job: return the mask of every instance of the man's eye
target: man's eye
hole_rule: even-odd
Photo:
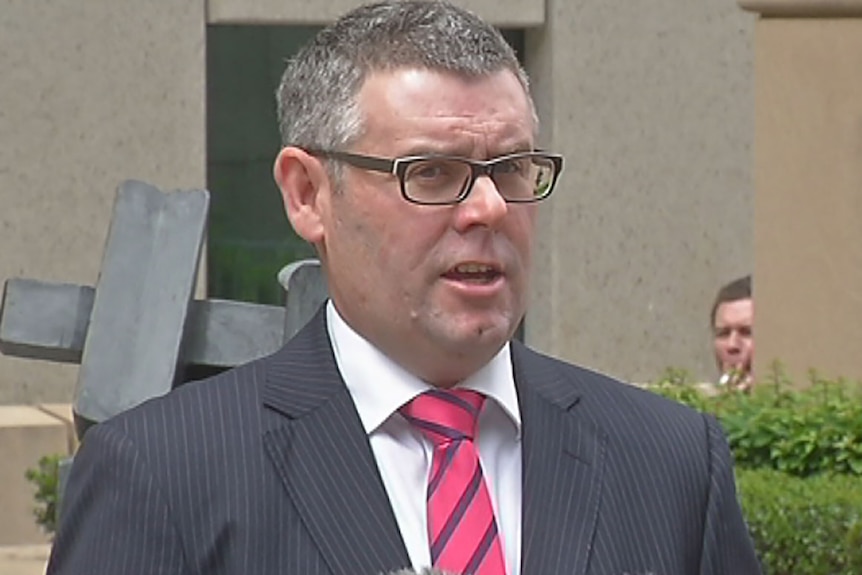
[[[517,160],[508,160],[494,165],[494,173],[501,174],[511,175],[509,174],[523,175],[529,173],[528,161],[524,159]]]
[[[452,171],[446,162],[424,162],[412,168],[407,174],[408,179],[421,180],[432,180],[450,177]]]

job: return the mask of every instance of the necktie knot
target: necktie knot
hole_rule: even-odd
[[[420,430],[427,439],[437,446],[464,439],[472,440],[474,437],[479,414],[486,397],[478,392],[466,389],[444,390],[435,389],[424,392],[403,406],[400,410],[401,414],[413,425]]]

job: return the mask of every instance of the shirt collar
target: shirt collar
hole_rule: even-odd
[[[432,386],[418,378],[393,361],[354,330],[343,320],[330,299],[326,309],[328,331],[338,368],[355,404],[366,433],[370,435],[403,405]],[[508,416],[520,435],[521,419],[511,360],[509,342],[484,366],[457,386],[478,391],[495,401]]]

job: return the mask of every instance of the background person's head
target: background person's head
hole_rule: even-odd
[[[711,310],[710,321],[713,337],[713,346],[717,367],[721,375],[736,372],[744,377],[749,377],[754,353],[752,279],[749,275],[737,279],[721,287],[718,292]]]
[[[283,146],[274,169],[292,225],[299,235],[315,246],[326,271],[330,294],[338,312],[350,326],[406,369],[435,385],[450,386],[484,366],[512,336],[526,309],[536,204],[507,202],[504,183],[526,165],[507,160],[490,178],[462,163],[420,163],[403,159],[423,155],[442,155],[484,161],[535,149],[537,122],[525,75],[510,47],[496,29],[464,10],[442,2],[387,2],[357,8],[323,31],[289,63],[277,95]],[[415,201],[433,199],[435,194],[449,205],[421,205]],[[535,177],[521,179],[549,193],[554,180],[539,187]],[[409,167],[395,174],[396,165]],[[555,177],[559,163],[549,169]]]

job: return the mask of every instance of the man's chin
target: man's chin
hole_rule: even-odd
[[[489,354],[493,356],[511,339],[515,329],[509,325],[491,324],[477,324],[473,326],[463,326],[451,335],[449,339],[449,344],[451,352],[464,356],[482,355]]]
[[[426,364],[427,374],[432,382],[458,382],[474,374],[494,358],[509,340],[506,331],[501,330],[494,332],[486,331],[479,335],[474,333],[460,334],[456,336],[450,333],[438,346],[440,354],[437,360]]]

